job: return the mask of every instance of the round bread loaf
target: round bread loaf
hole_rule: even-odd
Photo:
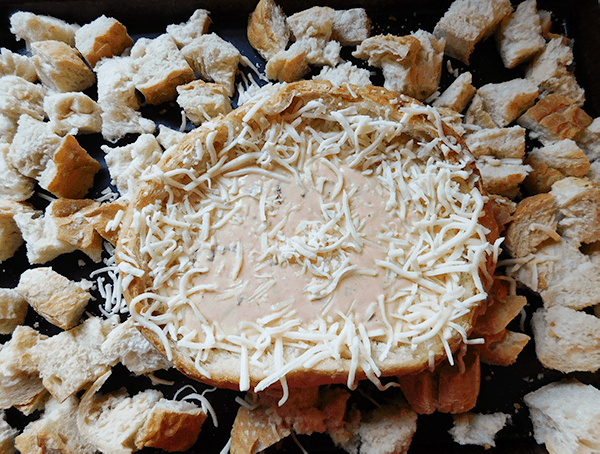
[[[345,382],[352,388],[357,380],[368,378],[380,386],[379,377],[419,372],[449,357],[469,337],[477,312],[486,297],[498,252],[498,229],[487,203],[473,159],[460,137],[443,122],[439,112],[410,98],[378,87],[336,87],[324,81],[306,81],[263,88],[248,102],[227,115],[201,125],[168,152],[138,187],[123,221],[116,255],[130,312],[146,336],[186,375],[217,386],[259,391],[273,385],[300,387]]]

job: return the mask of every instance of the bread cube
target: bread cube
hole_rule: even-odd
[[[231,111],[231,103],[227,92],[224,86],[214,83],[208,83],[201,80],[196,80],[187,84],[178,86],[177,91],[178,95],[177,102],[183,109],[187,118],[195,124],[200,124],[213,118],[219,115],[225,115]]]
[[[84,25],[75,32],[75,46],[83,56],[91,67],[94,68],[97,62],[104,58],[109,58],[117,55],[121,55],[125,50],[133,45],[133,41],[128,34],[125,26],[117,20],[113,18],[102,15],[89,23]]]
[[[176,24],[168,24],[165,31],[173,38],[177,45],[180,48],[188,44],[201,35],[206,34],[211,22],[208,11],[203,9],[196,9],[186,23]]]

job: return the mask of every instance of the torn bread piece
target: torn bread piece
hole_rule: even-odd
[[[146,447],[152,447],[170,451],[184,451],[190,448],[196,441],[207,415],[201,408],[189,402],[166,400],[160,391],[150,389],[141,392],[131,397],[124,388],[118,391],[102,395],[95,394],[109,376],[110,371],[98,378],[83,396],[77,411],[77,425],[82,435],[99,450],[103,452],[111,452],[130,453]],[[114,430],[115,421],[120,426],[117,434]]]
[[[94,72],[86,65],[78,51],[74,48],[62,42],[58,41],[49,40],[36,42],[31,45],[33,56],[33,61],[39,78],[42,83],[52,90],[59,92],[81,91],[91,87],[95,82]]]
[[[539,139],[544,143],[566,139],[573,139],[583,130],[592,124],[593,119],[582,109],[575,104],[570,98],[559,94],[550,94],[539,101],[518,118],[517,122],[524,127],[532,131],[534,136]]]
[[[557,209],[553,195],[544,193],[545,194],[538,194],[525,198],[519,202],[506,231],[504,245],[509,254],[514,258],[525,257],[536,251],[538,246],[549,239],[560,240],[556,230],[558,223],[557,214]]]
[[[17,452],[15,449],[15,437],[19,434],[19,430],[10,426],[7,422],[5,418],[5,412],[2,410],[0,410],[0,452],[7,454],[13,454]]]
[[[105,158],[111,177],[111,183],[115,185],[122,197],[129,198],[133,195],[141,176],[157,163],[162,155],[162,149],[156,139],[152,134],[142,134],[137,138],[135,142],[119,147],[110,147],[102,144],[101,149],[106,153]]]
[[[36,367],[44,385],[56,400],[63,402],[70,396],[92,385],[97,379],[108,371],[117,362],[108,360],[100,349],[108,334],[114,327],[115,321],[110,319],[101,319],[97,317],[91,317],[73,328],[38,342],[33,349],[32,354],[37,363]]]
[[[102,254],[102,243],[100,237],[94,234],[92,227],[86,224],[83,218],[83,213],[74,212],[67,214],[53,213],[53,204],[50,204],[43,212],[35,210],[30,212],[22,212],[14,215],[14,219],[22,235],[26,245],[28,260],[30,264],[44,264],[60,255],[70,253],[77,250],[81,250],[95,262],[100,262]],[[66,199],[68,204],[87,202],[80,200]],[[65,202],[58,199],[54,203],[61,204]],[[84,229],[85,234],[82,236],[82,226]]]
[[[478,348],[480,356],[481,362],[486,364],[506,367],[512,365],[517,361],[518,357],[531,339],[530,335],[505,329],[502,332],[487,338],[486,343]]]
[[[506,270],[507,275],[515,279],[532,290],[539,293],[547,309],[556,306],[563,306],[578,309],[593,306],[600,303],[600,296],[595,290],[600,283],[600,264],[589,256],[583,253],[575,246],[565,240],[559,241],[546,241],[539,246],[536,252],[509,266]]]
[[[436,107],[446,107],[454,110],[459,113],[463,111],[471,101],[476,91],[475,87],[472,84],[472,74],[469,72],[464,72],[454,80],[446,90],[438,97],[433,101],[432,105]]]
[[[593,119],[592,123],[579,132],[574,138],[578,145],[583,151],[591,164],[599,159],[600,159],[600,117],[598,117]]]
[[[558,222],[557,230],[559,234],[576,246],[592,243],[600,240],[600,187],[586,178],[569,177],[553,183],[550,193],[555,199],[558,210],[557,216]]]
[[[228,92],[224,86],[220,84],[205,82],[201,80],[195,80],[186,84],[177,87],[177,91],[178,95],[176,100],[179,105],[184,111],[187,118],[193,123],[197,125],[209,120],[219,115],[224,115],[228,113],[232,110],[231,103]]]
[[[252,46],[265,60],[269,60],[279,52],[286,49],[290,37],[290,33],[285,14],[279,5],[272,0],[260,0],[249,18],[247,30],[247,36],[249,41]]]
[[[180,48],[190,43],[197,37],[206,33],[211,23],[209,10],[201,9],[196,9],[186,22],[178,24],[170,24],[166,26],[166,31],[174,40],[179,48]]]
[[[0,334],[11,334],[16,328],[18,326],[24,323],[28,308],[29,307],[26,300],[13,288],[0,288]]]
[[[33,351],[38,343],[48,337],[27,326],[20,325],[16,327],[10,340],[0,347],[0,410],[15,407],[27,415],[43,406],[49,395],[41,380],[37,368],[36,360],[33,355]]]
[[[548,308],[540,308],[532,315],[532,326],[535,343],[536,355],[538,359],[545,367],[566,373],[578,371],[596,372],[600,367],[600,319],[594,315],[566,307],[555,306]]]
[[[477,161],[477,165],[483,181],[484,188],[490,193],[505,196],[509,198],[515,198],[519,193],[519,186],[525,179],[532,169],[529,165],[523,164],[522,160],[518,159],[499,159],[487,156],[481,156]]]
[[[110,362],[119,362],[125,366],[128,370],[136,375],[148,374],[158,370],[169,369],[172,365],[140,332],[136,327],[132,319],[129,319],[123,323],[118,324],[108,335],[106,339],[102,344],[101,349]]]
[[[76,419],[79,400],[76,396],[72,396],[60,404],[56,399],[50,399],[44,407],[43,413],[40,418],[30,422],[16,438],[15,443],[16,448],[22,453],[53,452],[59,452],[63,454],[93,454],[97,452],[95,447],[82,437],[77,427]]]
[[[136,89],[132,77],[135,70],[134,60],[130,57],[113,57],[99,62],[95,68],[97,79],[98,103],[102,110],[101,116],[102,122],[102,135],[105,140],[115,142],[128,134],[143,133],[153,133],[155,129],[154,121],[143,117],[139,110],[140,104],[136,94]]]
[[[185,137],[186,133],[181,131],[176,130],[160,123],[159,128],[159,134],[155,137],[163,149],[166,150],[173,146],[177,144]]]
[[[8,119],[16,124],[21,115],[27,115],[37,120],[43,120],[45,116],[43,105],[46,90],[39,84],[35,84],[15,75],[5,75],[0,78],[0,113]],[[3,135],[2,140],[4,142],[10,143],[12,138]]]
[[[477,445],[482,446],[486,449],[496,446],[495,442],[495,438],[497,434],[505,425],[510,419],[510,415],[500,412],[489,414],[484,414],[469,412],[458,414],[453,416],[453,426],[449,431],[454,441],[461,445]]]
[[[76,92],[71,92],[67,93],[57,93],[44,97],[44,110],[49,119],[50,127],[53,132],[62,136],[68,133],[75,134],[88,134],[101,132],[102,128],[101,114],[102,110],[98,104],[91,98],[84,93]]]
[[[100,204],[85,210],[83,213],[87,221],[102,238],[114,245],[117,241],[121,220],[127,208],[128,202],[125,198],[121,197],[113,201]]]
[[[498,126],[493,120],[491,115],[484,104],[483,97],[477,94],[477,91],[474,96],[473,96],[465,114],[464,121],[467,125],[473,125],[482,128],[498,128]]]
[[[75,42],[75,33],[80,26],[76,24],[70,24],[60,19],[45,15],[37,15],[30,12],[22,11],[17,11],[10,16],[10,32],[15,35],[17,40],[24,40],[28,50],[33,42],[52,40],[64,42],[70,46],[74,46]]]
[[[77,325],[91,297],[89,290],[92,284],[87,281],[75,282],[47,267],[27,269],[21,276],[16,290],[37,313],[41,315],[52,324],[66,330]]]
[[[409,35],[400,37],[391,35],[378,35],[364,40],[353,53],[355,57],[368,60],[369,64],[381,68],[385,79],[384,87],[388,89],[398,91],[422,101],[426,99],[437,90],[441,74],[444,46],[444,41],[423,30],[419,30]]]
[[[463,137],[469,149],[474,156],[478,158],[482,156],[492,156],[499,159],[524,159],[526,147],[525,136],[526,130],[518,125],[506,128],[486,128],[466,134]]]
[[[521,114],[534,105],[539,93],[536,85],[529,80],[517,78],[504,82],[496,83],[492,83],[484,85],[477,90],[477,94],[481,97],[485,109],[491,116],[494,123],[501,127],[506,127],[519,117]]]
[[[470,57],[477,43],[489,37],[504,18],[512,12],[512,7],[509,0],[486,0],[475,2],[468,0],[455,0],[435,26],[433,34],[438,38],[442,38],[446,40],[445,55],[455,58],[468,65]]]
[[[241,55],[238,49],[234,45],[223,39],[214,33],[209,33],[198,37],[181,49],[181,52],[187,62],[191,67],[203,80],[210,82],[218,83],[224,86],[229,96],[233,96],[235,89],[235,77],[239,70],[238,66],[241,61]]]
[[[300,43],[294,42],[289,49],[280,51],[268,60],[265,68],[267,77],[270,79],[282,82],[293,82],[298,80],[310,71],[306,49]]]
[[[552,142],[540,148],[533,148],[524,162],[532,167],[532,170],[524,182],[525,187],[532,193],[544,193],[550,191],[553,184],[567,177],[584,177],[589,173],[590,164],[586,156],[573,140],[569,139],[565,139],[556,142]]]
[[[147,103],[155,105],[174,100],[176,96],[176,87],[194,80],[193,70],[179,50],[171,35],[165,33],[153,39],[143,38],[138,39],[131,50],[135,71],[132,76],[132,80],[135,86],[142,94]]]
[[[580,87],[573,73],[569,71],[569,67],[573,62],[573,54],[572,50],[562,37],[556,37],[549,41],[542,52],[538,54],[526,69],[525,73],[525,77],[535,83],[539,87],[542,98],[551,93],[562,95],[571,99],[574,104],[581,107],[584,103],[585,99],[585,94],[584,89]]]
[[[503,19],[496,31],[495,37],[502,60],[506,68],[513,68],[532,58],[544,49],[546,43],[542,35],[541,21],[537,11],[536,0],[527,0],[517,5],[513,13]]]
[[[30,57],[13,52],[9,49],[5,48],[0,48],[0,76],[12,75],[21,77],[29,82],[36,82],[38,79],[37,72],[33,63]]]
[[[133,45],[133,40],[129,35],[125,26],[120,22],[114,18],[101,15],[91,22],[84,25],[75,32],[75,46],[92,68],[102,59],[120,55],[127,49]]]
[[[22,235],[14,219],[15,214],[22,212],[31,212],[35,210],[30,204],[23,202],[0,198],[0,243],[2,247],[0,250],[0,262],[3,262],[14,256],[17,250],[23,243]]]
[[[590,452],[597,451],[600,446],[600,434],[598,430],[598,421],[600,417],[600,391],[592,385],[586,385],[571,378],[544,386],[524,396],[524,400],[529,409],[531,420],[533,424],[533,434],[537,443],[545,445],[549,452],[561,453]]]
[[[371,28],[371,21],[364,8],[352,8],[344,10],[335,10],[331,36],[330,39],[337,41],[343,46],[358,45],[370,36]]]

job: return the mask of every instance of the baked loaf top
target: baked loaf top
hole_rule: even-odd
[[[378,377],[418,372],[441,361],[468,339],[478,308],[485,299],[498,252],[498,230],[474,166],[474,160],[459,137],[443,123],[439,112],[412,99],[380,88],[349,86],[337,88],[325,81],[306,81],[265,87],[253,99],[227,115],[201,125],[166,153],[135,193],[122,224],[116,254],[130,311],[146,336],[186,375],[220,386],[259,391],[272,385],[301,386],[341,382],[353,387],[358,379],[368,378],[379,384]]]

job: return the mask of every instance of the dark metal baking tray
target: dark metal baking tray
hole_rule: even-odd
[[[167,24],[185,22],[196,8],[204,8],[210,11],[213,23],[210,29],[233,43],[260,69],[264,68],[264,62],[247,42],[245,29],[248,16],[257,1],[231,0],[180,1],[110,0],[40,0],[36,1],[0,0],[0,46],[22,51],[22,43],[17,43],[9,30],[8,19],[14,11],[21,10],[50,15],[83,25],[102,14],[114,17],[125,24],[133,37],[154,36],[164,32]],[[545,453],[545,448],[535,443],[527,409],[522,399],[525,394],[547,384],[570,376],[600,388],[600,373],[565,374],[543,368],[536,359],[532,340],[514,365],[509,367],[482,366],[482,385],[475,412],[503,412],[511,415],[511,422],[497,434],[496,447],[489,452],[506,453]],[[555,31],[573,39],[575,59],[574,72],[579,82],[586,90],[585,110],[595,118],[600,112],[600,70],[597,52],[600,47],[600,9],[597,0],[573,2],[539,0],[537,8],[552,11]],[[280,4],[288,15],[315,5],[338,8],[364,7],[373,21],[373,34],[384,33],[405,34],[420,28],[430,31],[452,1],[436,0],[332,0],[325,2],[305,0],[280,0]],[[453,442],[447,431],[453,426],[451,414],[419,415],[417,432],[409,453],[477,453],[485,450],[478,446],[461,446]],[[218,414],[218,427],[214,427],[209,417],[204,426],[197,443],[189,452],[218,453],[225,446],[238,406],[234,399],[242,394],[234,391],[218,390],[206,395]],[[450,64],[461,72],[472,71],[475,87],[491,82],[499,82],[521,76],[521,69],[508,70],[503,68],[492,38],[477,45],[469,68],[453,59]],[[103,389],[116,389],[124,385],[132,393],[153,386],[170,398],[185,384],[192,384],[199,393],[209,388],[182,375],[174,370],[158,372],[157,377],[177,381],[175,386],[153,385],[148,378],[131,376],[124,367],[118,366]],[[99,267],[82,254],[76,252],[58,258],[46,265],[75,280],[88,277],[90,272]],[[84,148],[103,164],[88,197],[97,197],[110,181],[101,150],[102,138],[98,134],[77,137]],[[29,266],[22,246],[14,258],[0,264],[0,287],[15,287],[21,273]],[[157,107],[143,106],[143,115],[178,129],[181,121],[179,109],[172,103]],[[362,383],[350,402],[360,408],[372,407],[372,400],[383,404],[395,391],[379,392],[369,383]],[[338,452],[327,435],[315,434],[311,436],[298,436],[299,443],[310,453]],[[48,335],[60,332],[30,310],[26,322]],[[528,296],[527,316],[522,325],[524,332],[531,335],[529,324],[531,314],[541,303],[536,295],[520,290]],[[26,417],[12,408],[6,413],[9,423],[21,429],[38,414]],[[298,445],[289,437],[266,452],[295,453],[301,451]],[[31,201],[40,210],[48,201],[35,195]],[[451,76],[444,70],[441,85],[442,90],[451,82]],[[98,315],[97,302],[88,306],[89,313]],[[515,320],[511,327],[520,332],[520,320]],[[382,83],[381,75],[377,73],[372,81]],[[116,145],[132,141],[135,137],[127,137]],[[346,48],[343,53],[344,59],[352,59]],[[0,342],[6,342],[10,336],[0,336]],[[159,452],[151,448],[142,452]]]

